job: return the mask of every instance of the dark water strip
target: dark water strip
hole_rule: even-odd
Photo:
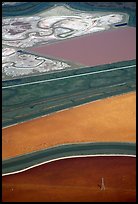
[[[131,155],[136,155],[136,144],[134,143],[130,143],[110,142],[96,142],[94,143],[85,143],[71,144],[67,144],[50,148],[39,151],[34,152],[20,156],[5,160],[2,161],[2,174],[5,174],[17,171],[19,171],[32,166],[37,165],[44,162],[59,158],[72,156],[87,155],[94,155],[99,154],[99,156],[102,154],[107,154],[105,155],[112,154]]]
[[[7,4],[9,5],[4,5],[3,3],[2,10],[2,15],[3,17],[14,16],[29,15],[33,15],[35,14],[51,8],[57,5],[65,5],[71,7],[71,8],[83,11],[109,11],[125,12],[128,13],[130,16],[129,21],[129,25],[132,26],[136,26],[136,6],[135,2],[132,2],[132,6],[130,8],[127,4],[127,1],[125,5],[123,4],[119,4],[122,2],[101,2],[104,3],[100,5],[100,3],[98,6],[97,2],[24,2],[18,3],[17,1],[17,3],[13,5]]]
[[[100,99],[122,94],[137,90],[136,89],[136,67],[128,69],[102,73],[95,75],[91,75],[80,77],[75,78],[71,78],[63,80],[48,82],[39,84],[35,84],[27,86],[15,87],[8,89],[4,89],[2,92],[2,126],[5,127],[14,124],[29,120],[34,118],[53,113],[57,111],[65,109]]]

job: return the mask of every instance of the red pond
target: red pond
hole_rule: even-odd
[[[113,63],[115,62],[131,60],[136,58],[136,28],[132,27],[126,27],[124,28],[118,28],[113,30],[100,32],[69,39],[51,44],[43,45],[31,48],[29,50],[34,52],[40,55],[66,60],[87,66],[93,66],[97,65]]]

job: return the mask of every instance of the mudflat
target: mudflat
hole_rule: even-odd
[[[90,201],[92,202],[97,201],[102,202],[106,201],[127,202],[132,202],[136,201],[136,158],[132,157],[118,156],[105,156],[101,157],[99,156],[97,157],[75,158],[65,159],[53,162],[39,166],[21,173],[16,174],[8,176],[4,176],[2,179],[2,200],[5,202],[24,202],[29,201],[33,202],[37,201],[46,202],[75,201]],[[105,189],[101,190],[101,183],[102,177],[104,181],[104,185]]]
[[[6,159],[27,153],[51,147],[58,145],[71,143],[92,142],[136,142],[136,92],[132,92],[130,93],[116,96],[89,103],[84,105],[59,112],[46,116],[9,127],[2,129],[2,159]]]

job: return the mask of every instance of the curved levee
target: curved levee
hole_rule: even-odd
[[[39,151],[34,152],[27,154],[4,160],[2,162],[2,174],[3,176],[16,173],[21,172],[33,167],[38,166],[42,164],[47,163],[51,161],[72,157],[95,156],[99,155],[100,156],[104,155],[111,156],[109,155],[115,156],[113,155],[124,156],[135,156],[136,154],[136,144],[134,143],[130,143],[110,142],[98,142],[94,143],[83,143],[63,145],[57,146]]]

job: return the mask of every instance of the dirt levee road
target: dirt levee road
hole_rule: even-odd
[[[4,202],[24,202],[29,201],[33,202],[37,201],[41,202],[54,201],[52,202],[68,201],[72,202],[73,201],[98,201],[105,202],[103,201],[129,202],[136,201],[136,191],[135,187],[136,183],[136,159],[128,157],[90,157],[86,158],[81,158],[67,159],[54,162],[40,166],[18,174],[2,177],[2,198]],[[101,190],[101,181],[103,177],[105,190]]]
[[[121,142],[136,142],[136,92],[131,92],[131,93],[113,97],[109,98],[83,105],[79,107],[73,108],[47,116],[6,128],[2,129],[2,159],[6,159],[12,157],[23,154],[62,144],[84,142],[114,142],[112,141]]]

